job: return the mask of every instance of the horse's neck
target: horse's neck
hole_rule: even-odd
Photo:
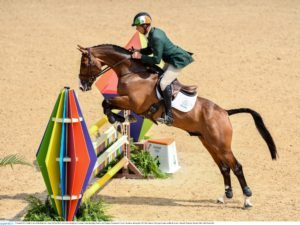
[[[95,49],[95,53],[94,53],[96,57],[103,61],[110,67],[114,70],[117,75],[119,79],[125,75],[130,74],[136,74],[135,79],[136,81],[138,77],[143,80],[150,78],[151,74],[151,73],[147,71],[146,65],[142,64],[140,61],[131,59],[130,56],[123,53],[117,52],[111,49]],[[153,77],[150,79],[153,80]]]
[[[125,60],[127,58],[123,57],[122,57],[118,55],[110,54],[100,55],[100,54],[96,57],[98,58],[110,67],[114,67],[120,62]]]
[[[112,69],[118,74],[116,75],[120,78],[129,74],[135,74],[142,79],[144,79],[150,76],[151,75],[148,71],[145,65],[137,61],[132,59],[127,56],[128,57],[120,57],[116,60],[112,62],[114,66],[115,64],[116,66]]]
[[[115,51],[108,46],[104,47],[99,46],[92,48],[92,54],[97,58],[98,58],[106,64],[111,67],[117,63],[119,61],[123,59],[121,58],[126,58],[126,55],[121,53],[119,53]]]
[[[132,70],[127,70],[130,72],[124,73],[121,76],[119,73],[118,78],[120,83],[125,85],[130,84],[130,86],[139,87],[144,87],[141,89],[146,89],[149,91],[156,91],[156,86],[158,79],[158,78],[157,74],[150,73],[146,70],[143,68],[141,68],[145,70],[137,70],[140,68],[135,68]],[[118,71],[114,71],[117,73],[118,73]]]
[[[141,76],[144,77],[145,74],[147,70],[145,65],[140,62],[136,60],[131,59],[130,54],[123,52],[118,52],[123,50],[119,50],[119,51],[113,48],[117,46],[111,46],[107,45],[109,46],[102,46],[96,47],[93,49],[93,53],[95,57],[99,58],[101,60],[110,67],[111,67],[117,72],[118,70],[118,75],[131,72],[133,73],[137,73],[142,72]]]

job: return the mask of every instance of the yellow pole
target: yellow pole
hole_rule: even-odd
[[[96,123],[89,128],[89,134],[92,135],[98,131],[100,127],[104,125],[104,124],[108,122],[108,121],[107,117],[104,117],[102,118]]]
[[[88,199],[98,190],[106,184],[114,175],[128,163],[128,159],[127,157],[123,157],[120,161],[103,176],[98,180],[94,182],[92,186],[85,191],[83,198],[83,202]]]

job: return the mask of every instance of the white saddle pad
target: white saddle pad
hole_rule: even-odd
[[[197,94],[193,95],[195,96],[190,96],[183,94],[185,93],[179,92],[176,97],[172,102],[172,107],[182,112],[188,112],[192,110],[195,105],[197,98]],[[159,90],[156,90],[157,96],[160,99],[162,99],[162,97],[158,91]]]

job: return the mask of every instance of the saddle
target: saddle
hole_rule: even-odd
[[[191,110],[195,104],[197,97],[197,86],[193,85],[189,85],[191,86],[181,84],[176,78],[171,84],[172,88],[172,107],[178,109],[179,111],[186,112]],[[159,101],[151,105],[149,109],[143,113],[142,114],[146,117],[150,119],[156,124],[159,119],[153,120],[153,116],[159,109],[162,103],[162,98],[163,94],[161,88],[160,89],[160,84],[162,77],[162,76],[165,71],[156,65],[146,65],[146,68],[149,73],[158,75],[158,80],[156,84],[156,93],[159,100]]]
[[[172,89],[172,93],[173,99],[176,97],[179,92],[183,92],[185,95],[189,96],[193,96],[197,94],[197,86],[195,85],[184,85],[181,83],[176,79],[171,83]],[[162,96],[162,91],[160,87],[160,81],[161,81],[164,70],[159,67],[156,65],[150,65],[146,67],[148,72],[157,74],[159,77],[157,84],[157,88],[161,96]]]
[[[176,97],[179,92],[183,92],[185,94],[189,96],[193,96],[197,94],[197,86],[195,85],[184,85],[180,83],[176,78],[172,83],[171,86],[172,84],[172,96],[175,97]]]

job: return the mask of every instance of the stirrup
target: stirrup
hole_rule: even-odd
[[[165,124],[169,126],[171,126],[173,124],[173,120],[172,116],[170,116],[166,114],[164,114],[164,119],[163,117],[164,123]]]
[[[169,126],[172,126],[173,122],[173,118],[168,116],[162,115],[164,116],[156,119],[157,122],[165,124]],[[165,118],[168,118],[166,117],[171,118],[171,121],[170,121]]]

